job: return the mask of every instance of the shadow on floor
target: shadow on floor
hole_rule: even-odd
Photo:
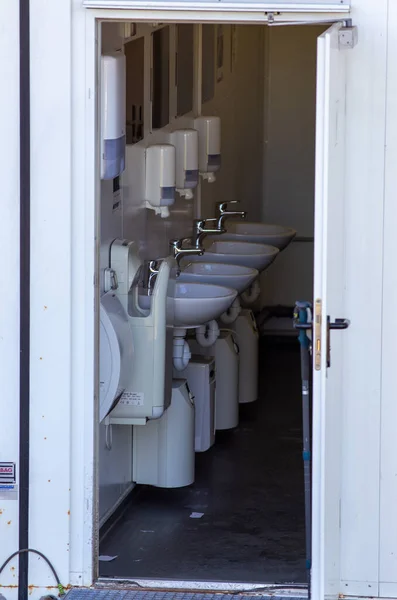
[[[304,513],[299,346],[295,340],[281,343],[262,342],[260,356],[260,387],[259,400],[253,404],[242,405],[240,425],[236,430],[217,434],[216,444],[210,451],[196,455],[196,482],[191,487],[177,490],[164,490],[140,486],[132,494],[130,504],[121,517],[101,541],[100,553],[119,557],[110,563],[100,562],[100,577],[146,578],[237,582],[302,583],[306,582],[304,535]],[[200,519],[189,518],[192,512],[205,513]]]

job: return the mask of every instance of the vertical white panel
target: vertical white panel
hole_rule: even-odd
[[[315,312],[315,319],[320,318],[321,331],[315,326],[313,388],[313,598],[339,597],[340,587],[340,532],[339,528],[341,484],[342,404],[343,351],[346,332],[331,332],[331,365],[327,368],[327,314],[333,319],[344,317],[344,240],[345,122],[345,52],[339,49],[338,41],[341,24],[335,24],[318,38],[317,69],[315,196],[315,253],[314,276],[314,301],[321,301],[320,313]],[[317,335],[320,335],[320,347],[317,347]],[[316,355],[319,350],[321,355],[319,364]]]
[[[397,403],[396,399],[397,381],[396,356],[397,322],[396,304],[397,300],[397,280],[395,264],[397,253],[397,238],[396,234],[397,214],[396,192],[397,186],[396,166],[397,162],[397,4],[389,0],[387,94],[387,122],[386,139],[384,237],[383,302],[382,381],[380,487],[380,545],[379,564],[380,596],[397,597],[397,446],[396,428],[397,420]]]
[[[31,368],[30,515],[29,538],[30,546],[41,551],[52,561],[62,581],[68,583],[69,577],[70,481],[71,319],[71,29],[71,11],[70,0],[60,0],[54,4],[41,0],[32,0],[30,4],[31,16],[31,265]],[[56,586],[53,576],[44,561],[32,556],[29,562],[29,585]]]
[[[71,444],[70,449],[71,473],[70,582],[75,585],[92,585],[96,567],[95,556],[98,538],[94,525],[97,517],[96,468],[94,455],[97,448],[95,425],[98,417],[96,410],[94,364],[98,345],[95,333],[96,305],[96,268],[99,263],[98,240],[98,229],[99,209],[96,213],[96,203],[99,199],[99,182],[96,176],[96,168],[99,158],[96,145],[97,133],[96,108],[96,65],[97,47],[95,17],[91,12],[82,10],[80,0],[72,0],[72,193],[72,291],[71,324],[72,363],[71,376],[72,393],[71,402]]]
[[[345,263],[346,273],[345,287],[346,314],[352,321],[344,351],[345,369],[343,383],[343,401],[344,405],[343,424],[344,432],[342,474],[341,535],[341,560],[342,594],[376,596],[379,573],[379,492],[381,365],[382,265],[385,111],[387,0],[359,0],[352,12],[353,23],[358,26],[358,45],[347,53],[346,151]]]
[[[0,248],[5,276],[0,279],[0,366],[1,380],[0,403],[0,461],[16,462],[18,478],[19,434],[19,16],[18,3],[0,0],[0,81],[2,81],[0,99],[0,127],[2,142],[0,146],[0,221],[1,225]],[[6,499],[1,497],[0,502],[0,564],[18,548],[18,499]],[[0,576],[0,592],[8,598],[11,592],[6,587],[18,584],[17,560],[13,560]]]

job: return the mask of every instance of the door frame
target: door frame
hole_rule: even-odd
[[[212,7],[203,3],[192,4],[192,10],[182,9],[180,3],[171,5],[169,9],[161,8],[101,8],[112,4],[112,0],[85,0],[84,5],[88,10],[83,11],[84,17],[77,22],[79,30],[73,40],[73,52],[76,68],[73,72],[73,84],[75,97],[84,98],[84,110],[74,110],[73,119],[72,151],[78,168],[73,170],[73,190],[84,190],[84,220],[79,226],[85,233],[85,279],[84,290],[79,289],[79,297],[84,299],[87,316],[86,322],[78,336],[85,348],[85,365],[93,366],[84,370],[83,383],[85,398],[93,398],[82,410],[84,432],[87,434],[83,467],[85,472],[83,531],[83,560],[85,576],[103,587],[111,587],[121,580],[101,580],[98,576],[99,543],[98,538],[99,523],[98,506],[99,487],[98,474],[98,444],[99,418],[96,400],[99,396],[99,277],[100,230],[99,213],[100,183],[99,174],[100,157],[98,140],[99,136],[98,101],[97,87],[99,78],[100,24],[104,21],[187,23],[199,24],[205,22],[276,25],[332,23],[345,20],[349,7],[338,5],[339,12],[307,12],[303,9],[274,15],[264,13],[262,9],[241,3]],[[256,588],[274,590],[274,585],[176,581],[172,580],[140,580],[136,580],[141,586],[161,589],[222,590],[252,590]],[[71,530],[71,542],[81,543],[81,534],[77,526]],[[275,586],[278,590],[302,591],[302,587]],[[312,536],[318,536],[319,522],[314,519]],[[322,485],[323,472],[313,481],[313,485]],[[71,275],[76,282],[81,283],[81,273]],[[320,569],[313,572],[320,577]],[[321,557],[313,557],[314,562]],[[94,299],[92,284],[94,280]],[[113,4],[120,6],[120,1]],[[72,495],[77,493],[72,488]],[[202,8],[194,8],[199,4]]]

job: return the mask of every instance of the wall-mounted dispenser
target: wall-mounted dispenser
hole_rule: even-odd
[[[220,169],[221,163],[221,126],[219,117],[210,116],[208,117],[202,116],[194,119],[194,128],[198,131],[199,139],[199,169],[200,175],[210,183],[214,182],[216,178],[215,173]]]
[[[160,418],[171,402],[172,380],[172,357],[174,308],[175,260],[169,256],[162,261],[155,282],[152,295],[142,294],[139,285],[142,262],[135,242],[115,239],[112,243],[110,250],[110,268],[114,271],[117,287],[110,292],[118,301],[123,310],[119,317],[122,321],[120,326],[127,327],[131,335],[134,352],[133,358],[123,374],[121,395],[109,415],[109,424],[145,425],[148,420]]]
[[[199,138],[197,130],[193,129],[182,129],[171,132],[171,142],[176,150],[176,191],[187,199],[193,199],[193,189],[197,187],[199,170],[198,159],[198,148]]]
[[[101,179],[107,180],[113,179],[121,174],[125,168],[126,122],[126,62],[124,54],[118,53],[117,54],[101,56],[101,132],[100,136],[101,152]]]
[[[175,199],[175,189],[176,185],[175,176],[175,161],[176,155],[174,146],[170,144],[158,144],[147,147],[146,151],[145,190],[145,199],[147,208],[155,210],[156,214],[160,214],[163,219],[169,216],[169,211],[168,207],[174,203]]]

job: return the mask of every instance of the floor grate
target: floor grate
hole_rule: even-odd
[[[66,600],[254,600],[262,600],[267,600],[270,598],[273,600],[302,600],[303,595],[295,596],[288,594],[282,594],[273,591],[268,594],[253,593],[249,595],[241,593],[235,593],[231,594],[225,593],[211,593],[166,591],[144,591],[113,589],[84,589],[74,588],[68,592]]]

